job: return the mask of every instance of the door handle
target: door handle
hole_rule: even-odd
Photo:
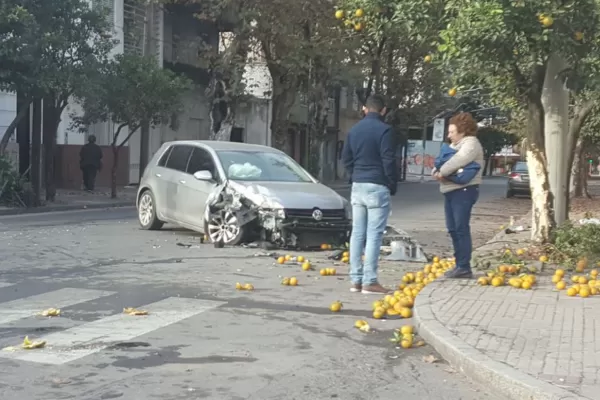
[[[187,182],[185,180],[181,180],[179,181],[181,184],[185,184]]]
[[[163,176],[159,173],[156,173],[155,175],[156,177],[160,177]]]

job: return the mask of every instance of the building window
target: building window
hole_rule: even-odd
[[[144,44],[146,33],[146,14],[147,9],[145,5],[138,1],[134,0],[124,0],[124,53],[143,55],[144,51]]]

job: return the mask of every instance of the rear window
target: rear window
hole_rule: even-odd
[[[517,162],[514,167],[513,170],[513,172],[528,172],[527,163],[525,162]]]

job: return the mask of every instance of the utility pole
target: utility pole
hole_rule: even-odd
[[[564,59],[556,55],[552,55],[549,60],[545,78],[542,99],[545,112],[545,147],[548,163],[548,177],[551,190],[554,196],[554,209],[556,224],[560,225],[567,220],[568,212],[568,201],[569,173],[571,169],[566,163],[568,159],[568,150],[567,141],[569,121],[569,93],[560,77],[560,73],[566,69],[567,65]]]
[[[141,121],[140,132],[140,148],[139,171],[139,182],[141,182],[144,171],[148,163],[149,159],[150,124],[148,120],[146,119]],[[143,56],[151,56],[151,29],[152,27],[151,20],[153,16],[153,4],[150,3],[146,5],[145,15]]]
[[[424,123],[423,122],[422,139],[422,147],[421,168],[421,174],[420,181],[422,184],[425,180],[425,165],[426,147],[427,137],[428,123],[428,119],[426,116]]]

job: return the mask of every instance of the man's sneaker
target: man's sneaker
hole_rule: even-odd
[[[353,284],[351,288],[350,287],[350,292],[355,293],[360,293],[362,290],[362,285],[360,284]]]
[[[362,288],[362,293],[365,294],[387,294],[391,293],[391,291],[385,288],[376,282],[375,284],[365,285]]]
[[[460,268],[455,268],[445,273],[444,277],[450,279],[471,279],[473,278],[473,274],[471,270],[470,269]]]

